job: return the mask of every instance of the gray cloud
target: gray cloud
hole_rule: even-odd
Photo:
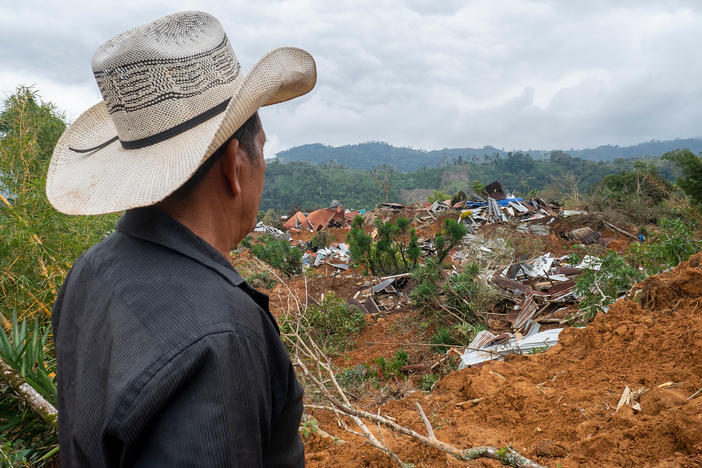
[[[249,69],[262,54],[279,45],[294,45],[308,49],[317,59],[319,80],[314,92],[300,99],[261,111],[271,144],[268,152],[315,141],[335,145],[374,140],[425,148],[493,145],[506,148],[582,147],[608,143],[627,144],[653,139],[700,136],[702,84],[702,61],[697,59],[697,49],[702,40],[702,3],[695,1],[603,1],[579,2],[503,0],[499,1],[344,0],[336,2],[314,0],[256,2],[228,1],[122,2],[110,5],[88,1],[0,6],[0,92],[7,93],[20,83],[36,83],[43,96],[64,108],[72,119],[100,98],[90,72],[90,59],[96,47],[116,33],[174,11],[193,8],[211,12],[221,20],[245,69]]]

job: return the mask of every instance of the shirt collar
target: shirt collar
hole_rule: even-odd
[[[217,272],[233,285],[241,288],[261,307],[279,334],[279,328],[275,319],[269,309],[269,300],[268,296],[249,286],[228,261],[212,246],[194,233],[185,226],[154,206],[150,206],[128,210],[117,223],[116,229],[124,234],[158,244],[193,259]]]
[[[193,259],[217,272],[235,286],[240,286],[244,281],[229,262],[213,247],[182,224],[178,222],[159,209],[153,206],[128,210],[118,222],[116,226],[117,230],[128,235],[161,245]]]

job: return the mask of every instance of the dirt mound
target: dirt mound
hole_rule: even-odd
[[[504,362],[490,362],[481,367],[455,372],[442,379],[429,396],[418,392],[407,398],[390,402],[381,408],[381,413],[395,418],[399,423],[424,433],[423,425],[413,405],[419,400],[434,427],[438,438],[457,447],[510,444],[524,455],[548,466],[702,466],[702,396],[687,400],[702,384],[702,254],[698,254],[671,271],[649,278],[635,287],[628,297],[614,304],[607,315],[599,315],[586,329],[568,328],[562,332],[559,344],[544,354],[511,357]],[[315,435],[307,438],[307,461],[310,466],[393,466],[389,458],[338,428],[334,416],[319,410],[314,414],[323,429],[350,442],[339,445]],[[386,444],[405,461],[420,466],[461,465],[443,453],[384,430]],[[627,386],[634,391],[641,390],[640,412],[627,405],[615,411],[622,392]],[[483,466],[499,466],[498,462],[480,461]],[[478,398],[482,399],[475,404],[456,404]]]

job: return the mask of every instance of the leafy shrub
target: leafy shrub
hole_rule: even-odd
[[[644,276],[639,270],[630,266],[622,256],[615,252],[610,253],[594,261],[599,266],[599,270],[588,268],[576,279],[574,291],[577,295],[582,296],[579,307],[583,314],[583,319],[588,322],[600,311],[606,311],[609,305],[616,300],[618,296],[629,290],[636,282],[641,280]]]
[[[686,260],[700,249],[700,242],[695,240],[691,226],[681,219],[671,219],[663,218],[659,222],[660,231],[645,242],[632,244],[628,252],[631,260],[634,264],[643,267],[648,275],[656,274],[668,268],[673,267]]]
[[[683,171],[684,177],[679,178],[676,182],[689,197],[697,204],[702,204],[702,158],[696,156],[690,151],[686,149],[679,149],[667,153],[663,155],[663,159],[671,160]]]
[[[334,237],[330,232],[322,230],[317,232],[309,242],[308,246],[311,250],[316,252],[317,250],[328,246],[334,241]]]
[[[365,266],[366,273],[379,274],[394,274],[406,272],[415,266],[421,254],[421,250],[418,245],[418,238],[414,229],[409,229],[409,219],[402,217],[398,218],[395,223],[376,219],[375,226],[378,232],[378,242],[373,242],[372,237],[364,231],[363,226],[364,222],[362,216],[356,216],[347,237],[351,259],[355,264]]]
[[[39,324],[39,319],[35,318],[32,329],[28,329],[26,320],[18,323],[16,316],[13,312],[10,332],[6,333],[0,326],[0,356],[13,368],[36,390],[52,404],[56,404],[56,387],[53,377],[55,373],[55,360],[46,355],[44,351],[47,347],[50,328],[47,326],[42,329]]]
[[[371,364],[365,364],[364,366],[367,378],[376,377],[382,379],[404,377],[400,370],[403,366],[407,365],[409,361],[407,352],[403,350],[399,350],[389,360],[382,356],[372,360]]]
[[[656,274],[664,270],[678,265],[700,249],[701,243],[695,240],[691,226],[681,219],[668,219],[664,218],[659,221],[660,232],[654,235],[647,242],[631,244],[626,258],[614,252],[594,258],[592,268],[586,268],[583,274],[576,279],[575,293],[583,297],[579,306],[585,321],[592,319],[598,311],[604,311],[620,295],[626,292],[637,282],[644,278],[644,272],[648,275]],[[575,253],[569,256],[569,263],[576,264],[581,261],[581,256]]]
[[[58,450],[57,434],[50,425],[35,413],[0,380],[0,426],[2,430],[0,437],[0,449],[8,460],[12,459],[15,466],[40,466],[48,461]],[[40,326],[39,319],[35,317],[32,327],[28,327],[25,319],[19,324],[13,312],[9,334],[0,326],[0,357],[20,374],[28,383],[51,403],[56,406],[55,361],[47,352],[50,328]]]
[[[359,386],[371,378],[373,376],[368,372],[368,368],[362,364],[357,365],[346,369],[336,376],[338,384],[346,388],[354,388]]]
[[[624,220],[637,224],[656,223],[661,217],[668,217],[679,211],[678,207],[671,205],[669,201],[676,191],[675,187],[664,179],[659,172],[658,168],[652,164],[639,161],[635,163],[633,170],[622,171],[618,174],[607,174],[594,189],[589,201],[590,209],[604,213],[604,217],[609,219],[613,222],[620,222]]]
[[[240,243],[240,246],[246,248],[251,248],[252,244],[252,236],[249,234],[245,236]]]
[[[463,271],[444,279],[444,275],[434,260],[428,260],[425,264],[418,266],[413,273],[413,277],[417,282],[417,286],[410,292],[410,298],[415,306],[427,310],[443,312],[453,319],[458,319],[459,323],[465,322],[477,325],[484,321],[486,311],[502,297],[494,288],[478,281],[478,265],[470,262]]]
[[[488,329],[485,325],[481,323],[474,325],[467,322],[461,322],[453,326],[452,333],[458,343],[458,344],[466,346],[471,343],[471,342],[480,331]]]
[[[446,218],[443,230],[437,232],[434,241],[434,246],[436,254],[437,263],[441,264],[453,248],[460,243],[467,233],[467,229],[465,225],[461,224],[450,218]]]
[[[304,415],[302,423],[300,427],[300,432],[305,439],[311,434],[313,434],[317,432],[319,428],[318,421],[313,417],[309,415]]]
[[[425,391],[431,391],[434,384],[441,378],[437,375],[432,373],[428,373],[423,375],[420,384],[420,388]]]
[[[389,369],[393,375],[400,375],[401,368],[409,363],[408,353],[404,350],[398,350],[390,361]]]
[[[451,346],[458,344],[451,334],[450,328],[444,327],[439,327],[435,333],[431,336],[430,341],[434,346],[435,351],[442,354],[448,351]]]
[[[351,229],[347,235],[347,240],[349,244],[349,251],[352,262],[358,265],[364,265],[367,273],[371,273],[375,274],[375,263],[372,251],[373,244],[372,237],[364,231],[364,219],[359,214],[353,220]]]
[[[342,352],[348,348],[354,335],[361,331],[366,325],[364,316],[359,312],[357,308],[346,303],[343,299],[339,298],[333,293],[329,291],[320,305],[308,307],[304,314],[304,323],[308,332],[318,345],[325,349],[331,354]]]
[[[402,217],[398,218],[394,223],[390,221],[385,222],[379,219],[374,220],[378,235],[378,240],[374,243],[371,237],[363,230],[363,217],[357,216],[347,237],[350,248],[350,255],[353,262],[358,265],[364,265],[367,271],[375,275],[403,273],[415,268],[421,255],[421,249],[418,244],[418,237],[415,229],[409,229],[409,219]],[[438,231],[434,240],[435,256],[439,264],[445,259],[451,249],[460,243],[467,232],[467,228],[453,219],[447,218],[442,230]]]
[[[432,195],[430,195],[427,199],[428,203],[433,203],[437,201],[444,202],[442,201],[448,200],[452,198],[451,195],[448,194],[441,190],[435,190]]]
[[[257,289],[271,289],[276,285],[277,281],[271,277],[269,271],[259,271],[245,277],[246,281],[253,287]]]
[[[478,180],[474,180],[471,185],[471,189],[477,194],[484,198],[487,198],[488,196],[487,190],[486,190],[484,185]]]
[[[258,243],[251,245],[251,252],[258,258],[283,272],[286,276],[292,276],[301,273],[302,269],[302,251],[296,247],[292,246],[285,240],[276,239],[272,234],[263,234],[258,239]]]
[[[407,351],[399,350],[394,354],[392,358],[387,359],[383,356],[374,359],[369,363],[360,364],[346,369],[336,377],[339,384],[347,388],[352,388],[357,387],[370,380],[379,380],[391,378],[403,378],[402,367],[408,364],[409,360]]]

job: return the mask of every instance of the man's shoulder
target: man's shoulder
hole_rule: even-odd
[[[192,337],[199,330],[203,331],[218,327],[259,339],[255,317],[261,315],[257,305],[246,292],[230,283],[221,274],[204,264],[166,247],[116,232],[86,252],[74,265],[70,281],[79,283],[83,294],[89,294],[93,291],[103,297],[110,296],[109,308],[104,312],[110,314],[109,320],[137,320],[143,327],[171,329]]]

